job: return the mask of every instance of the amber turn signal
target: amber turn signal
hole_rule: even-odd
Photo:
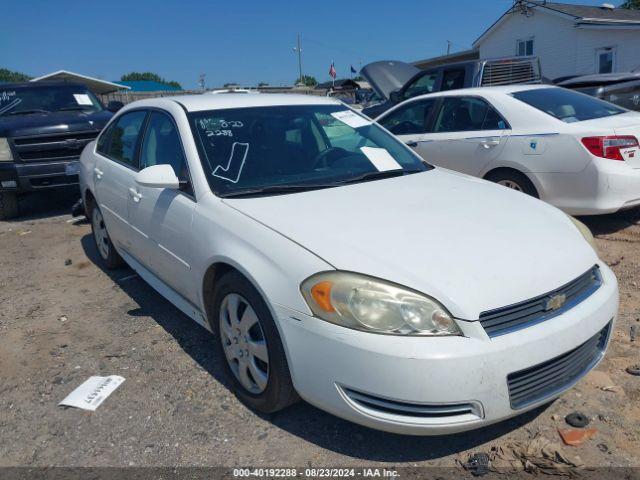
[[[319,307],[323,310],[327,312],[335,312],[335,310],[331,303],[330,295],[333,283],[329,281],[322,281],[315,285],[311,289],[311,295]]]

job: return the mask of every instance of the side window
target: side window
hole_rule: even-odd
[[[506,129],[507,125],[503,118],[486,102],[482,99],[471,97],[446,97],[443,102],[435,122],[434,132],[480,131],[481,130],[499,130]]]
[[[404,135],[428,133],[430,115],[435,104],[436,99],[430,99],[412,102],[398,109],[380,121],[380,124],[396,135]]]
[[[181,142],[179,134],[174,123],[168,114],[152,111],[147,126],[142,146],[140,161],[140,168],[145,168],[150,166],[166,164],[172,166],[173,170],[180,181],[188,181],[189,177],[187,164]]]
[[[465,84],[465,68],[459,69],[445,70],[443,74],[443,78],[441,90],[443,91],[448,90],[459,89],[464,88]]]
[[[404,93],[404,97],[405,99],[428,93],[432,93],[435,89],[436,83],[438,76],[438,72],[430,72],[432,73],[427,73],[420,77],[411,84],[407,88]]]
[[[138,167],[135,155],[141,128],[147,114],[147,111],[133,111],[135,112],[126,113],[116,120],[110,130],[110,137],[106,151],[106,156],[136,168]]]
[[[107,155],[107,149],[109,144],[110,138],[112,134],[114,129],[115,123],[111,123],[108,128],[103,131],[100,135],[97,141],[96,150],[99,153],[103,155]]]

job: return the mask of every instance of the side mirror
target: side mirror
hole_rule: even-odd
[[[146,187],[155,188],[179,189],[179,181],[172,167],[166,164],[159,165],[155,165],[145,168],[137,173],[135,180],[138,185]]]
[[[123,102],[117,101],[109,101],[107,106],[107,110],[110,111],[114,113],[118,111],[122,108],[124,107],[124,106]]]
[[[392,91],[391,93],[390,91],[389,97],[390,101],[395,104],[400,103],[401,100],[399,91]]]

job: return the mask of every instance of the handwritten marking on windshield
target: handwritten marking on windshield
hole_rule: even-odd
[[[226,136],[233,137],[233,133],[232,130],[217,130],[213,131],[209,130],[206,130],[205,133],[207,137],[218,136]]]
[[[6,105],[0,108],[0,115],[9,110],[10,110],[22,102],[22,99],[18,98],[17,98],[12,101]]]
[[[212,174],[214,176],[233,183],[237,183],[239,181],[243,168],[245,164],[250,145],[247,143],[234,142],[232,146],[231,152],[226,168],[219,165],[215,168]],[[225,174],[229,174],[231,167],[238,163],[237,160],[242,155],[242,159],[234,179],[232,176],[222,175]],[[239,148],[235,148],[239,146]]]

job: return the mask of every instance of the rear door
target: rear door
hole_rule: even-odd
[[[473,96],[445,96],[442,100],[435,115],[431,132],[424,136],[421,143],[420,154],[430,162],[440,166],[472,175],[478,176],[487,164],[499,156],[507,141],[510,133],[510,128],[506,120],[484,98]]]
[[[129,223],[128,200],[130,195],[129,190],[135,185],[135,175],[138,169],[138,162],[137,158],[140,141],[140,133],[147,114],[147,110],[137,110],[124,113],[111,123],[107,130],[100,136],[96,150],[97,154],[93,172],[95,184],[96,197],[112,241],[119,247],[127,251],[131,250],[136,234]]]
[[[433,113],[438,102],[438,98],[425,98],[409,101],[404,103],[378,120],[380,124],[412,148],[427,161],[431,159],[422,155],[423,145],[426,141],[425,135],[430,131],[430,125],[432,121]]]
[[[198,289],[191,282],[192,255],[190,231],[196,204],[187,163],[177,126],[169,113],[161,110],[151,110],[145,130],[140,151],[140,169],[161,164],[171,165],[181,185],[179,190],[153,188],[134,185],[135,195],[130,197],[129,211],[131,224],[139,233],[140,242],[134,247],[139,257],[145,256],[148,268],[165,283],[193,303],[197,302],[196,293]]]

